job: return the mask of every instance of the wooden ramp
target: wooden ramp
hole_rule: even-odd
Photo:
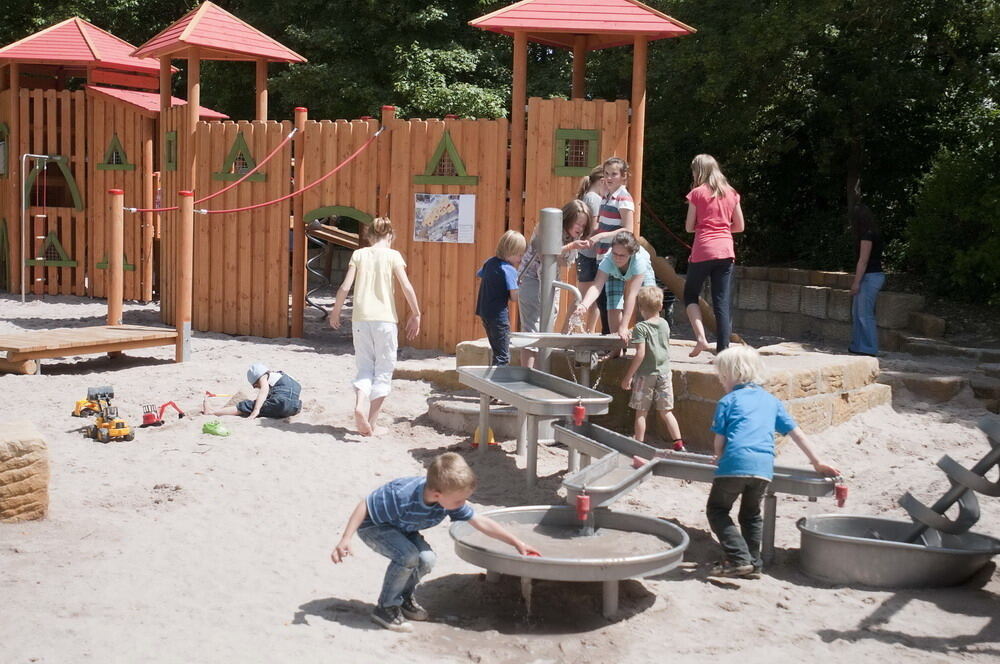
[[[34,331],[0,335],[0,352],[6,352],[6,360],[8,364],[28,367],[29,361],[81,355],[117,352],[149,347],[175,345],[177,340],[177,331],[171,328],[131,325],[114,325]]]

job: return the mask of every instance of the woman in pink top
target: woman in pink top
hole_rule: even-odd
[[[735,254],[732,234],[744,231],[744,219],[740,204],[740,195],[730,186],[712,155],[700,154],[693,159],[691,166],[693,179],[692,189],[686,197],[689,203],[685,225],[687,232],[696,234],[689,261],[684,294],[685,309],[696,337],[696,344],[689,356],[694,357],[709,349],[699,304],[699,295],[706,278],[710,278],[713,309],[716,317],[717,331],[716,351],[720,352],[728,347],[731,331],[731,287]]]

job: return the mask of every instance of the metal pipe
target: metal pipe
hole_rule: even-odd
[[[552,332],[554,325],[554,292],[553,285],[558,274],[557,260],[562,248],[562,211],[557,208],[543,208],[540,212],[537,232],[540,240],[541,266],[540,280],[541,300],[540,325],[539,329],[543,332]],[[539,370],[549,372],[549,360],[551,351],[546,349],[540,349],[539,358]]]
[[[21,163],[20,176],[21,184],[20,188],[21,208],[20,212],[21,216],[21,231],[19,252],[20,260],[21,286],[21,300],[23,304],[26,300],[26,288],[25,284],[26,276],[26,245],[27,233],[26,229],[27,221],[27,211],[28,205],[26,189],[27,180],[26,169],[26,163],[29,158],[34,159],[55,160],[55,156],[51,155],[47,155],[24,153],[20,159]]]

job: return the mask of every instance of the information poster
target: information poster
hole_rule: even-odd
[[[416,193],[413,240],[423,242],[475,243],[475,194],[436,194]]]

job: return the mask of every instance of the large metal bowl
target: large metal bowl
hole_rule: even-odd
[[[450,529],[457,555],[465,561],[493,572],[536,579],[563,581],[608,581],[649,576],[668,571],[679,564],[689,543],[688,535],[680,527],[660,519],[602,509],[593,510],[594,527],[649,534],[662,541],[662,548],[653,554],[612,557],[524,557],[504,543],[489,539],[484,547],[468,541],[476,530],[467,522],[455,522]],[[484,513],[502,525],[527,524],[566,531],[564,536],[571,537],[581,528],[574,509],[564,506],[525,506]],[[545,555],[545,547],[539,543],[539,548]]]
[[[835,514],[827,514],[801,518],[796,524],[801,534],[800,564],[803,570],[811,576],[831,583],[889,588],[919,588],[952,586],[962,583],[984,566],[992,557],[1000,552],[1000,540],[970,532],[958,535],[941,534],[939,540],[935,537],[932,545],[904,542],[915,526],[912,522],[884,518]]]

